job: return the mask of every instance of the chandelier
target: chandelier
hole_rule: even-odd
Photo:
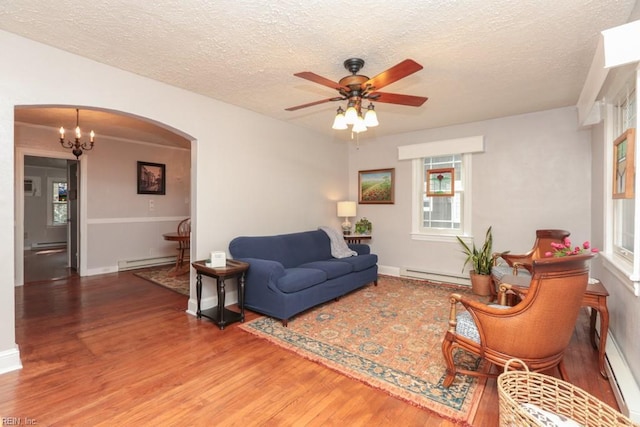
[[[76,109],[76,120],[75,137],[75,141],[65,141],[65,131],[63,127],[60,127],[59,131],[60,133],[60,143],[63,148],[73,149],[72,151],[73,155],[75,155],[77,159],[83,154],[83,150],[88,151],[92,149],[94,145],[94,140],[95,134],[93,130],[90,131],[90,142],[82,142],[80,141],[82,134],[79,125],[79,109]]]

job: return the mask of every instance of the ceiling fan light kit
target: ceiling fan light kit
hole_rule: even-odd
[[[410,59],[405,60],[372,78],[357,74],[364,65],[364,60],[357,58],[351,58],[344,61],[343,65],[351,74],[335,82],[311,72],[305,71],[293,75],[331,88],[338,91],[340,96],[288,108],[287,111],[294,111],[299,109],[332,101],[340,101],[347,100],[346,112],[340,105],[337,110],[333,123],[332,128],[338,130],[345,130],[351,126],[352,133],[359,133],[380,124],[372,101],[417,107],[422,105],[428,98],[419,96],[388,93],[378,91],[379,89],[418,71],[422,69],[421,65]],[[369,104],[364,115],[362,111],[362,100],[369,100]]]

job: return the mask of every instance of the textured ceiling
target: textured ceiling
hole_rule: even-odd
[[[350,56],[366,60],[360,73],[371,77],[409,57],[423,65],[424,69],[382,89],[389,92],[425,96],[430,99],[420,108],[379,103],[375,106],[382,125],[361,135],[365,138],[575,105],[592,61],[600,31],[628,22],[636,0],[540,0],[534,1],[488,0],[453,1],[449,0],[370,0],[357,2],[341,0],[280,0],[267,2],[254,0],[155,0],[95,0],[22,0],[0,2],[0,29],[120,68],[326,134],[330,137],[347,137],[348,131],[333,131],[330,126],[338,103],[327,103],[288,113],[285,108],[335,96],[335,90],[293,76],[295,72],[310,71],[335,81],[348,74],[341,63]]]

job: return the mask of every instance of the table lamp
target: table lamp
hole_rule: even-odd
[[[344,236],[351,234],[351,224],[348,218],[356,216],[356,202],[352,201],[339,201],[337,204],[337,217],[344,217],[345,221],[341,224]]]

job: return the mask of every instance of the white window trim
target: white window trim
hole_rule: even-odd
[[[415,240],[423,240],[443,242],[449,242],[456,241],[455,235],[460,235],[455,230],[447,229],[433,229],[428,232],[422,231],[418,225],[422,219],[423,201],[416,189],[424,185],[424,168],[422,159],[414,159],[412,162],[413,186],[412,197],[412,223],[411,238]],[[471,209],[472,203],[471,180],[471,154],[462,154],[462,160],[464,171],[464,186],[463,221],[461,225],[461,234],[466,236],[471,229]]]
[[[471,232],[472,204],[471,178],[472,174],[471,162],[472,153],[484,152],[484,136],[476,136],[454,139],[437,141],[398,147],[398,160],[412,160],[412,205],[411,238],[415,240],[420,240],[440,242],[456,242],[456,234],[452,230],[432,231],[428,233],[419,230],[418,223],[421,219],[423,203],[416,190],[423,185],[423,178],[422,173],[423,167],[421,159],[428,157],[432,157],[457,154],[462,154],[464,167],[464,201],[462,231],[462,235],[467,235]]]
[[[636,172],[635,183],[635,201],[636,205],[634,247],[635,248],[632,262],[616,253],[614,249],[613,236],[613,208],[612,193],[613,157],[612,142],[616,137],[613,122],[614,113],[612,104],[608,103],[606,107],[605,134],[606,143],[604,144],[605,174],[605,251],[600,255],[604,257],[603,267],[620,280],[636,297],[640,297],[640,217],[637,213],[640,206],[640,192],[636,190],[640,188],[640,174]],[[640,82],[640,67],[636,67],[635,73],[636,85],[636,109],[638,105]],[[636,142],[635,161],[637,165],[640,160],[640,150],[638,150],[638,137],[636,133]],[[636,130],[638,121],[636,114]]]

